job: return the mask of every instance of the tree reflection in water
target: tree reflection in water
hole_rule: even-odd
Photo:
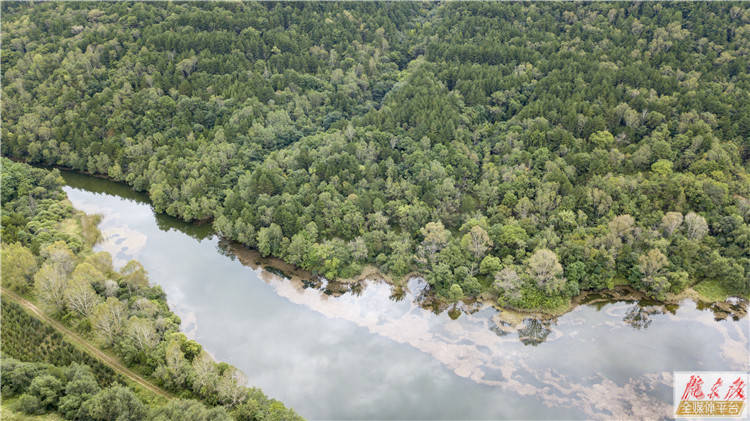
[[[664,314],[664,310],[656,306],[643,306],[637,303],[625,312],[623,319],[625,323],[638,330],[648,328],[652,322],[651,316],[655,314]]]
[[[403,287],[399,286],[395,286],[392,290],[392,293],[389,298],[393,301],[396,302],[402,301],[406,296],[406,292]]]
[[[523,323],[523,327],[518,330],[519,340],[525,345],[530,345],[535,346],[544,342],[551,332],[550,326],[551,322],[546,320],[544,321],[536,319],[525,319]]]

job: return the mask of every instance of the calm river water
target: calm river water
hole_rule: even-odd
[[[145,197],[117,183],[66,172],[66,194],[77,209],[103,215],[100,227],[106,239],[96,247],[111,252],[117,266],[137,258],[149,272],[151,281],[165,289],[171,309],[182,318],[182,331],[199,342],[217,359],[229,362],[246,372],[250,383],[311,419],[478,419],[663,418],[672,411],[672,370],[748,370],[748,318],[716,321],[714,314],[687,300],[671,311],[637,302],[609,302],[581,306],[554,321],[544,323],[528,320],[520,333],[497,328],[497,311],[488,307],[453,320],[447,313],[434,314],[415,303],[424,283],[413,279],[406,294],[398,301],[387,284],[372,280],[357,293],[349,292],[337,297],[265,269],[255,254],[230,245],[211,234],[210,226],[194,226],[154,213]]]

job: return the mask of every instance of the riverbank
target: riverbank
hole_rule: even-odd
[[[664,300],[658,300],[625,284],[616,285],[613,290],[585,291],[556,307],[539,310],[530,310],[498,305],[496,294],[484,293],[473,299],[462,300],[458,308],[465,312],[474,312],[486,306],[495,308],[502,316],[503,321],[512,325],[517,325],[529,318],[544,320],[553,319],[570,312],[580,305],[592,304],[598,301],[642,301],[665,306],[676,305],[686,299],[692,300],[704,308],[715,308],[717,317],[744,317],[747,313],[748,297],[734,297],[707,280],[686,289],[678,294],[668,294]],[[263,268],[285,277],[291,281],[321,287],[324,283],[320,282],[321,278],[277,258],[260,256],[258,252],[239,243],[225,239],[220,240],[245,264],[256,269]],[[400,278],[394,278],[383,273],[376,267],[369,265],[364,267],[362,273],[355,277],[332,281],[325,280],[325,287],[330,295],[338,296],[347,292],[360,289],[366,281],[384,282],[392,287],[394,297],[402,296],[409,280],[413,278],[424,278],[419,272],[412,272]],[[429,289],[420,298],[422,307],[435,311],[447,311],[456,304],[448,301],[436,295],[434,290]],[[706,288],[700,288],[704,283],[710,285]]]
[[[77,208],[104,215],[100,226],[106,237],[97,250],[109,250],[120,262],[137,258],[164,289],[174,312],[182,319],[182,330],[218,359],[235,364],[252,377],[249,381],[313,419],[388,418],[431,419],[568,418],[597,418],[596,414],[569,412],[554,403],[559,399],[571,400],[544,375],[552,369],[579,390],[597,387],[591,380],[601,379],[612,388],[622,386],[622,372],[639,382],[651,373],[699,364],[707,354],[720,356],[725,348],[735,355],[745,348],[745,321],[714,322],[711,313],[685,301],[674,313],[664,313],[645,305],[642,312],[651,314],[648,328],[635,329],[629,322],[630,313],[640,314],[641,302],[605,302],[595,305],[581,305],[554,320],[540,321],[525,316],[516,328],[499,329],[494,321],[499,312],[478,302],[457,305],[460,317],[452,321],[450,307],[439,313],[420,305],[427,283],[414,277],[400,289],[378,279],[340,286],[346,293],[339,294],[326,281],[291,272],[292,267],[266,260],[238,244],[239,256],[215,235],[199,239],[188,234],[195,227],[181,222],[167,228],[148,205],[123,198],[108,182],[92,178],[85,188],[65,187],[65,192]],[[654,365],[631,362],[632,355],[647,352],[670,356]],[[558,356],[565,353],[584,359],[586,364],[571,363],[561,364]],[[657,388],[638,400],[662,399]],[[337,396],[339,404],[329,406],[327,396]],[[413,399],[431,403],[423,406],[413,406]],[[721,356],[728,368],[736,360]],[[470,401],[478,403],[467,408],[461,403]],[[615,409],[616,413],[628,414],[627,409]],[[698,343],[703,352],[692,353]]]
[[[279,402],[269,399],[257,389],[249,389],[244,374],[230,364],[217,362],[197,343],[180,332],[181,320],[169,307],[165,294],[159,285],[151,283],[142,263],[132,259],[115,266],[111,253],[94,249],[102,237],[99,228],[101,217],[87,214],[72,203],[62,187],[65,180],[53,172],[2,159],[3,192],[3,289],[3,305],[13,302],[49,326],[54,335],[60,334],[74,345],[86,351],[82,357],[63,363],[82,362],[111,369],[162,399],[195,399],[194,410],[214,412],[221,420],[261,410],[284,418],[301,419],[298,415]],[[6,354],[22,361],[58,363],[32,351],[38,347],[45,349],[46,336],[34,337],[26,332],[4,337],[2,343],[14,352]],[[152,399],[142,399],[150,408]]]
[[[736,305],[726,301],[733,296],[721,288],[717,282],[707,281],[699,282],[678,294],[668,294],[664,300],[657,300],[627,285],[623,282],[617,282],[614,290],[584,291],[568,300],[563,300],[551,307],[535,309],[524,309],[498,305],[496,294],[486,291],[476,297],[463,300],[460,308],[464,311],[473,311],[484,306],[490,306],[496,309],[503,315],[506,322],[517,324],[528,318],[534,318],[542,320],[552,319],[568,313],[594,296],[604,294],[611,300],[644,300],[658,303],[662,305],[673,305],[685,299],[691,299],[705,308],[714,307],[720,312],[740,317],[745,317],[748,297],[736,297],[745,304]],[[365,265],[359,275],[353,277],[329,280],[288,263],[280,258],[271,256],[263,257],[258,251],[233,240],[221,236],[205,221],[182,221],[194,227],[200,232],[198,236],[203,239],[208,235],[215,235],[236,254],[241,255],[244,263],[269,270],[297,282],[303,282],[309,285],[324,285],[329,295],[338,295],[361,288],[362,283],[367,280],[377,280],[392,285],[394,297],[401,295],[410,278],[424,278],[423,274],[413,271],[399,278],[384,273],[373,265]],[[147,194],[136,190],[127,184],[102,174],[94,174],[62,166],[39,166],[43,168],[56,168],[66,174],[97,178],[120,186],[132,194],[133,198],[153,206]],[[422,296],[424,307],[436,311],[448,311],[454,304],[437,295],[433,289]],[[182,220],[165,214],[158,214],[163,217],[181,221]]]
[[[497,305],[497,296],[486,293],[476,298],[453,303],[439,297],[428,286],[417,299],[419,305],[426,310],[441,312],[454,310],[470,314],[488,306],[498,311],[496,318],[499,327],[508,331],[514,331],[528,319],[551,320],[558,318],[574,310],[579,306],[623,301],[628,302],[637,302],[665,307],[676,306],[684,300],[692,300],[701,308],[713,311],[717,319],[731,317],[738,319],[746,316],[748,303],[746,298],[717,294],[713,288],[713,295],[709,295],[694,287],[689,288],[678,294],[668,294],[665,300],[657,300],[627,285],[617,285],[613,290],[584,291],[558,307],[539,311],[519,309]],[[369,282],[382,282],[389,285],[392,290],[391,296],[395,299],[403,298],[409,279],[423,277],[418,273],[414,272],[402,278],[394,279],[383,274],[373,266],[366,267],[360,276],[343,280],[327,281],[280,259],[269,257],[264,258],[256,250],[250,249],[239,243],[223,239],[220,243],[245,265],[256,270],[265,269],[269,273],[263,276],[278,275],[302,288],[317,288],[329,295],[340,296],[349,292],[358,293]]]

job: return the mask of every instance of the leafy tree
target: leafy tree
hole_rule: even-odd
[[[28,394],[22,394],[18,399],[17,406],[20,411],[26,414],[33,415],[38,415],[43,413],[44,409],[40,399],[36,396]]]
[[[673,163],[670,161],[665,159],[661,159],[650,165],[653,172],[663,177],[667,177],[671,175],[673,170]]]
[[[666,236],[669,237],[673,235],[676,231],[682,224],[683,220],[683,215],[678,212],[667,212],[663,217],[661,223],[661,228]]]
[[[513,302],[517,301],[521,299],[521,289],[523,285],[523,281],[514,268],[505,266],[502,270],[495,274],[495,288],[503,290],[503,297]]]
[[[98,290],[102,290],[104,287],[104,283],[107,276],[90,263],[85,261],[76,266],[71,275],[71,281],[74,282],[86,283],[90,286],[95,286]]]
[[[276,224],[272,224],[268,227],[264,227],[259,230],[257,242],[259,250],[262,256],[279,255],[280,251],[281,243],[283,236],[280,226]]]
[[[493,275],[501,269],[502,265],[500,258],[493,256],[488,255],[482,259],[479,272],[482,274]]]
[[[118,385],[114,385],[97,393],[90,399],[85,402],[82,408],[89,418],[93,420],[100,421],[116,420],[119,421],[136,421],[144,419],[146,415],[146,408],[131,390],[123,386]]]
[[[192,379],[193,374],[190,362],[186,357],[182,350],[182,345],[185,341],[184,335],[176,334],[169,341],[166,348],[165,357],[166,364],[157,368],[155,375],[165,386],[172,390],[180,390],[188,386]]]
[[[480,261],[485,254],[492,243],[486,231],[478,225],[474,225],[468,233],[463,236],[462,241],[462,246],[470,252],[474,257],[476,261]]]
[[[597,147],[604,148],[608,148],[615,140],[613,135],[609,131],[603,130],[605,131],[599,131],[591,134],[588,140],[592,143]]]
[[[684,222],[686,229],[686,233],[689,238],[696,240],[701,240],[708,232],[708,225],[705,219],[701,216],[693,212],[691,212],[685,215]]]
[[[438,252],[446,246],[450,238],[450,233],[444,226],[440,221],[437,222],[428,222],[420,231],[423,238],[418,254],[418,260],[429,265],[433,265],[436,259]]]
[[[90,367],[79,364],[71,364],[66,374],[66,378],[67,382],[65,386],[64,396],[60,397],[58,409],[67,419],[82,419],[86,416],[82,410],[83,404],[89,399],[100,391],[101,389],[94,376]]]
[[[131,295],[139,291],[148,287],[148,279],[146,271],[140,263],[132,259],[131,261],[127,262],[120,271],[122,278],[122,282],[127,289],[129,294]]]
[[[17,243],[11,244],[2,244],[2,280],[4,285],[18,292],[24,293],[32,286],[33,280],[33,276],[37,268],[36,258],[30,250],[22,245]]]
[[[158,343],[159,339],[153,324],[150,320],[134,316],[129,319],[125,325],[125,335],[130,341],[130,342],[138,351],[145,352],[153,348]]]
[[[55,408],[60,397],[64,386],[62,382],[57,378],[48,374],[37,377],[32,380],[28,390],[31,395],[39,399],[39,402],[42,408],[49,410]]]
[[[494,225],[491,229],[492,240],[499,251],[500,256],[504,256],[518,251],[522,251],[526,248],[529,238],[524,228],[516,223],[508,223],[503,225]]]
[[[70,309],[77,312],[84,317],[88,317],[94,310],[94,309],[101,300],[100,296],[96,293],[87,280],[80,277],[74,276],[74,279],[69,282],[64,292],[66,305]]]
[[[448,292],[448,297],[447,295],[448,300],[455,303],[456,302],[464,298],[464,294],[462,289],[460,285],[453,283],[455,284],[452,284]]]
[[[51,261],[44,263],[34,277],[35,291],[40,300],[54,311],[59,312],[63,310],[66,302],[65,293],[68,281],[66,272],[62,264]]]
[[[127,307],[115,297],[109,297],[102,303],[98,304],[91,316],[91,320],[94,331],[99,337],[103,339],[104,343],[110,345],[118,338],[123,329],[127,315]]]
[[[223,407],[207,408],[199,402],[194,400],[174,399],[169,401],[166,405],[159,407],[149,413],[149,419],[153,421],[168,421],[180,419],[200,421],[227,421],[232,420]]]
[[[565,284],[565,280],[562,267],[558,260],[557,256],[553,251],[546,249],[537,249],[528,260],[528,271],[530,276],[536,283],[538,287],[544,290],[549,294],[555,294],[561,292]]]

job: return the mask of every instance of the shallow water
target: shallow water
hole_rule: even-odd
[[[662,307],[632,302],[601,303],[581,306],[551,322],[527,321],[520,332],[499,329],[497,311],[488,307],[452,320],[446,312],[438,315],[419,306],[417,298],[425,283],[413,278],[401,300],[394,299],[390,285],[371,280],[361,290],[336,297],[310,285],[263,269],[265,263],[254,253],[212,236],[210,226],[196,226],[154,213],[145,197],[117,183],[65,172],[67,195],[76,208],[104,216],[100,226],[105,238],[96,249],[110,251],[117,266],[137,258],[149,272],[151,280],[166,291],[170,308],[182,318],[182,330],[218,359],[234,364],[248,375],[249,382],[311,419],[482,419],[667,418],[672,410],[672,371],[709,370],[748,370],[749,318],[715,321],[713,313],[687,300],[671,312]]]

